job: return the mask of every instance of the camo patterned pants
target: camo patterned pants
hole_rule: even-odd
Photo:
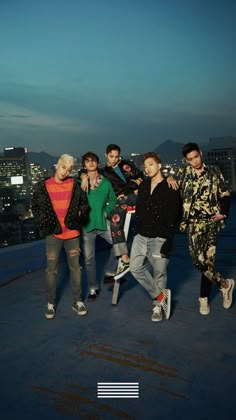
[[[188,236],[189,248],[190,254],[192,258],[193,264],[204,276],[212,282],[220,289],[224,284],[224,280],[220,273],[215,271],[215,260],[216,252],[217,234],[219,230],[219,226],[218,223],[210,219],[191,219],[188,224]]]

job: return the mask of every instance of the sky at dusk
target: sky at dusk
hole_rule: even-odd
[[[91,149],[101,157],[108,143],[120,144],[123,154],[150,151],[167,139],[182,142],[191,141],[206,142],[210,136],[236,136],[236,0],[230,0],[33,0],[0,0],[0,34],[1,54],[0,77],[0,150],[8,146],[24,146],[35,152],[44,151],[54,155],[69,153],[77,157]]]

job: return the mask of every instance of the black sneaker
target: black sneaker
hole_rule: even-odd
[[[124,275],[130,271],[130,263],[128,262],[124,262],[126,261],[121,260],[120,265],[118,267],[117,274],[116,272],[115,279],[117,280],[124,276]]]
[[[90,289],[88,297],[88,301],[95,301],[99,293],[99,290],[97,289]]]
[[[103,281],[104,285],[109,286],[113,286],[115,282],[114,276],[105,276]],[[118,280],[116,280],[120,285],[124,284],[127,280],[127,279],[123,277]]]
[[[103,281],[104,285],[113,285],[114,283],[114,276],[105,276]]]

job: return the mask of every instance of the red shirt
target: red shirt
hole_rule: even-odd
[[[62,233],[57,235],[52,235],[60,239],[71,239],[75,237],[79,236],[80,232],[76,230],[72,230],[66,227],[64,221],[70,204],[74,182],[73,178],[66,178],[62,183],[57,183],[53,177],[46,181],[46,187],[48,192],[55,212],[57,216],[60,223],[62,229]]]

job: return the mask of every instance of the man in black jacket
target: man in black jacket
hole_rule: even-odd
[[[153,152],[143,155],[144,170],[149,179],[144,180],[139,187],[136,205],[135,227],[136,235],[134,238],[131,250],[130,267],[130,271],[136,279],[146,290],[154,301],[152,321],[161,321],[164,313],[166,319],[170,317],[171,294],[170,290],[166,288],[167,280],[167,267],[172,246],[172,242],[176,226],[178,221],[180,208],[180,198],[177,191],[170,189],[160,170],[161,166],[160,156]],[[153,274],[150,273],[147,266],[147,259],[152,267]]]
[[[48,319],[53,319],[55,316],[56,294],[56,281],[58,261],[61,250],[64,246],[70,271],[73,300],[72,309],[79,315],[85,315],[87,312],[84,304],[81,298],[81,278],[79,261],[80,245],[79,237],[80,233],[80,227],[82,220],[86,218],[89,212],[89,207],[85,193],[80,187],[76,179],[69,177],[75,161],[73,157],[64,153],[59,159],[56,166],[56,171],[53,177],[40,181],[37,185],[34,192],[32,202],[32,211],[38,222],[43,236],[46,236],[46,250],[47,258],[46,281],[47,310],[44,316]]]

